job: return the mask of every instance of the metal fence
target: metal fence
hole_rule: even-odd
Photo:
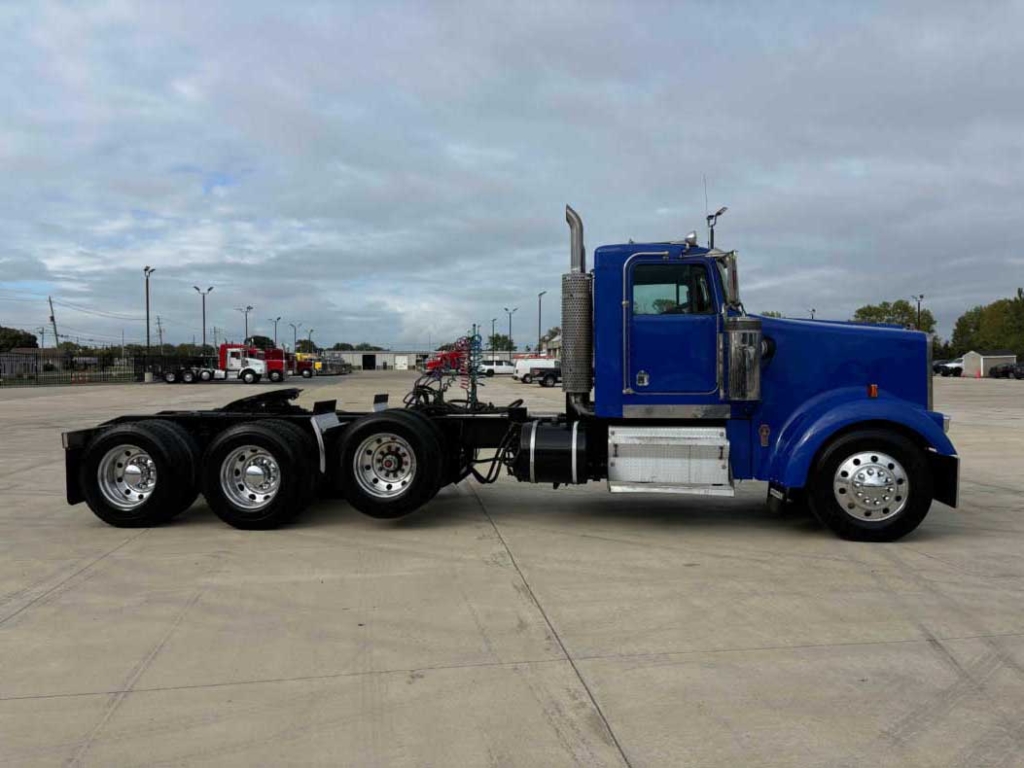
[[[146,370],[151,370],[158,365],[159,357],[154,357],[149,361],[144,357],[123,357],[116,355],[85,356],[59,353],[54,350],[41,350],[36,353],[0,353],[0,387],[89,384],[98,383],[127,383],[143,381]]]

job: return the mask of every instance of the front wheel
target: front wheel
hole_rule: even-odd
[[[302,377],[305,378],[311,378],[313,374],[311,370],[309,369],[304,369],[302,372]]]
[[[529,374],[524,374],[522,378],[521,377],[521,382],[524,384],[531,384],[533,380],[532,376]]]
[[[258,380],[258,376],[254,371],[250,370],[246,370],[241,374],[242,381],[246,384],[253,384]]]
[[[898,433],[879,430],[863,430],[842,435],[827,447],[817,461],[809,479],[808,498],[812,510],[821,522],[843,538],[860,541],[894,541],[913,531],[927,515],[932,501],[932,480],[924,452],[912,442]]]

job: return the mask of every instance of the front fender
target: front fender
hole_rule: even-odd
[[[772,481],[788,488],[798,488],[804,486],[813,461],[821,448],[838,432],[859,423],[870,423],[874,425],[894,424],[917,435],[940,455],[955,456],[956,450],[943,431],[941,415],[934,414],[904,400],[879,393],[879,398],[868,398],[863,388],[843,388],[825,393],[809,401],[789,419],[783,427],[773,449],[769,465],[769,476]]]

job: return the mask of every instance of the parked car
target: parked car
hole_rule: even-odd
[[[963,372],[963,357],[959,358],[942,363],[939,367],[939,374],[944,377],[960,377]]]
[[[1020,366],[1016,363],[1005,363],[992,366],[987,375],[992,378],[1009,378],[1014,377]]]
[[[521,359],[516,361],[512,378],[528,385],[534,381],[532,370],[541,368],[552,369],[556,367],[560,367],[560,361],[549,358],[535,358],[531,359]]]
[[[514,374],[515,368],[514,364],[510,360],[492,359],[482,360],[480,368],[481,372],[486,376],[503,375],[510,375]]]
[[[531,368],[530,373],[531,379],[539,382],[542,387],[552,387],[561,382],[561,368],[560,366],[553,368],[548,368],[544,367],[536,368]]]

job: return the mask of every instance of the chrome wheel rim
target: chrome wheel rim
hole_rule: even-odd
[[[370,496],[382,499],[393,499],[406,492],[417,474],[416,455],[408,441],[402,437],[391,433],[380,433],[367,438],[360,444],[353,457],[353,469],[355,478],[360,488]]]
[[[847,514],[861,521],[870,522],[884,521],[895,517],[906,507],[910,491],[910,484],[905,470],[897,460],[886,454],[875,451],[854,453],[840,464],[834,476],[833,488],[836,501]]]
[[[270,504],[278,493],[281,483],[281,470],[277,459],[266,449],[253,445],[245,445],[232,450],[223,460],[220,473],[221,490],[226,498],[237,507],[248,510],[259,510]]]
[[[149,454],[137,445],[123,444],[110,449],[102,458],[97,469],[97,480],[100,491],[107,503],[118,509],[127,511],[136,509],[145,503],[153,492],[157,483],[157,472],[155,463]]]

